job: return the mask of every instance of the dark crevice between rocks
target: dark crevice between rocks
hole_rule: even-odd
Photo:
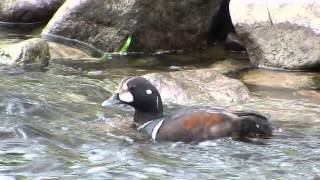
[[[35,28],[39,27],[46,24],[48,22],[46,21],[30,22],[12,22],[0,21],[0,28],[4,28],[9,29],[17,28],[28,29],[26,30],[30,31]]]
[[[316,72],[320,73],[320,60],[319,63],[317,63],[313,65],[308,68],[307,69],[306,71],[312,72]]]
[[[229,51],[241,52],[245,52],[245,48],[242,42],[238,38],[233,25],[230,14],[229,7],[230,0],[226,0],[222,2],[220,6],[220,10],[218,11],[217,15],[213,16],[210,21],[210,26],[208,34],[208,44],[210,45],[217,43],[224,43],[225,49]]]
[[[232,32],[233,33],[235,33],[235,29],[232,23],[231,18],[229,11],[229,6],[230,0],[226,0],[224,1],[223,1],[217,14],[217,15],[212,17],[210,24],[209,34],[208,39],[208,43],[211,44],[218,41],[219,42],[224,42],[228,34]]]

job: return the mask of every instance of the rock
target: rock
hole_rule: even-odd
[[[79,59],[75,58],[55,58],[57,59],[52,59],[52,62],[55,64],[59,64],[67,67],[71,67],[71,68],[79,70],[84,71],[92,69],[101,69],[103,64],[100,60],[99,58],[83,58]]]
[[[235,33],[229,33],[226,38],[224,44],[225,49],[228,51],[243,52],[245,52],[245,47],[243,43],[238,37]]]
[[[253,71],[246,72],[241,74],[241,78],[243,82],[250,85],[257,86],[262,86],[272,88],[299,89],[303,88],[305,89],[316,88],[320,88],[320,75],[315,73],[293,72],[269,71],[271,70],[251,70]]]
[[[33,138],[39,138],[37,137],[48,138],[53,137],[54,135],[42,130],[29,125],[19,125],[13,129],[13,131],[16,137],[19,137],[27,139],[28,138],[32,139]]]
[[[294,70],[299,70],[319,67],[320,61],[320,1],[316,0],[290,0],[268,1],[244,0],[232,0],[230,3],[230,12],[237,34],[244,43],[252,63],[259,66],[280,68]]]
[[[210,66],[210,70],[211,69],[217,72],[224,74],[237,73],[243,70],[248,69],[252,67],[252,65],[248,60],[230,59],[225,59],[227,60],[219,61]]]
[[[67,46],[66,46],[62,44],[51,42],[48,43],[49,45],[51,57],[53,59],[59,59],[68,58],[75,59],[79,59],[86,58],[84,59],[92,58],[92,56],[91,56],[85,52],[82,51],[78,49]]]
[[[5,25],[26,24],[34,24],[41,23],[45,22],[50,19],[56,10],[62,5],[65,0],[2,0],[1,4],[0,5],[0,21],[2,21],[1,25]]]
[[[318,90],[319,91],[313,90],[299,90],[301,91],[297,91],[296,93],[302,96],[317,100],[320,100],[320,91]]]
[[[193,70],[181,71],[165,73],[155,73],[144,75],[143,77],[147,78],[159,91],[161,95],[162,99],[165,104],[170,104],[170,103],[186,105],[211,105],[227,103],[231,103],[243,101],[249,98],[249,92],[245,85],[238,80],[229,78],[211,69],[200,69],[198,70]]]
[[[34,38],[32,39],[26,40],[17,44],[10,45],[0,49],[0,64],[5,65],[14,66],[18,66],[16,65],[22,66],[25,68],[43,68],[47,66],[48,66],[49,60],[50,58],[49,47],[46,41],[42,39],[38,38]]]
[[[149,51],[153,52],[160,50],[193,49],[207,45],[208,33],[212,17],[217,13],[223,0],[214,0],[210,1],[206,0],[165,1],[161,0],[148,1],[144,0],[117,1],[109,0],[80,0],[82,1],[67,0],[57,12],[43,31],[42,36],[49,40],[71,45],[75,45],[90,52],[95,55],[101,55],[102,52],[114,52],[119,51],[130,35],[133,39],[128,51]]]

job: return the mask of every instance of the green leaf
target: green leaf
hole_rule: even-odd
[[[132,39],[132,35],[129,35],[125,43],[121,49],[120,52],[127,52],[131,43]]]

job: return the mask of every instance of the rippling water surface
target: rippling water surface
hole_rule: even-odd
[[[254,144],[235,141],[228,138],[204,142],[197,144],[174,143],[168,142],[154,143],[145,136],[130,127],[132,111],[124,109],[104,108],[100,107],[100,103],[107,98],[123,76],[144,74],[148,72],[167,71],[178,64],[163,63],[159,60],[138,57],[131,60],[120,60],[108,68],[108,64],[101,73],[95,68],[81,71],[74,68],[52,63],[46,72],[25,72],[19,69],[0,68],[0,178],[17,179],[139,179],[147,178],[158,179],[308,179],[320,178],[320,99],[302,97],[289,90],[267,90],[263,88],[252,88],[252,97],[248,102],[232,105],[239,108],[255,109],[269,114],[275,127],[275,136],[271,139]],[[184,66],[187,68],[200,67],[191,63]],[[166,109],[170,111],[171,107]]]

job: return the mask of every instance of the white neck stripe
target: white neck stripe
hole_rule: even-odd
[[[138,127],[137,130],[140,131],[141,130],[150,123],[153,122],[151,121],[153,120],[149,121]]]
[[[156,140],[156,136],[160,128],[161,127],[164,120],[161,120],[154,128],[152,131],[152,139],[155,141]]]

